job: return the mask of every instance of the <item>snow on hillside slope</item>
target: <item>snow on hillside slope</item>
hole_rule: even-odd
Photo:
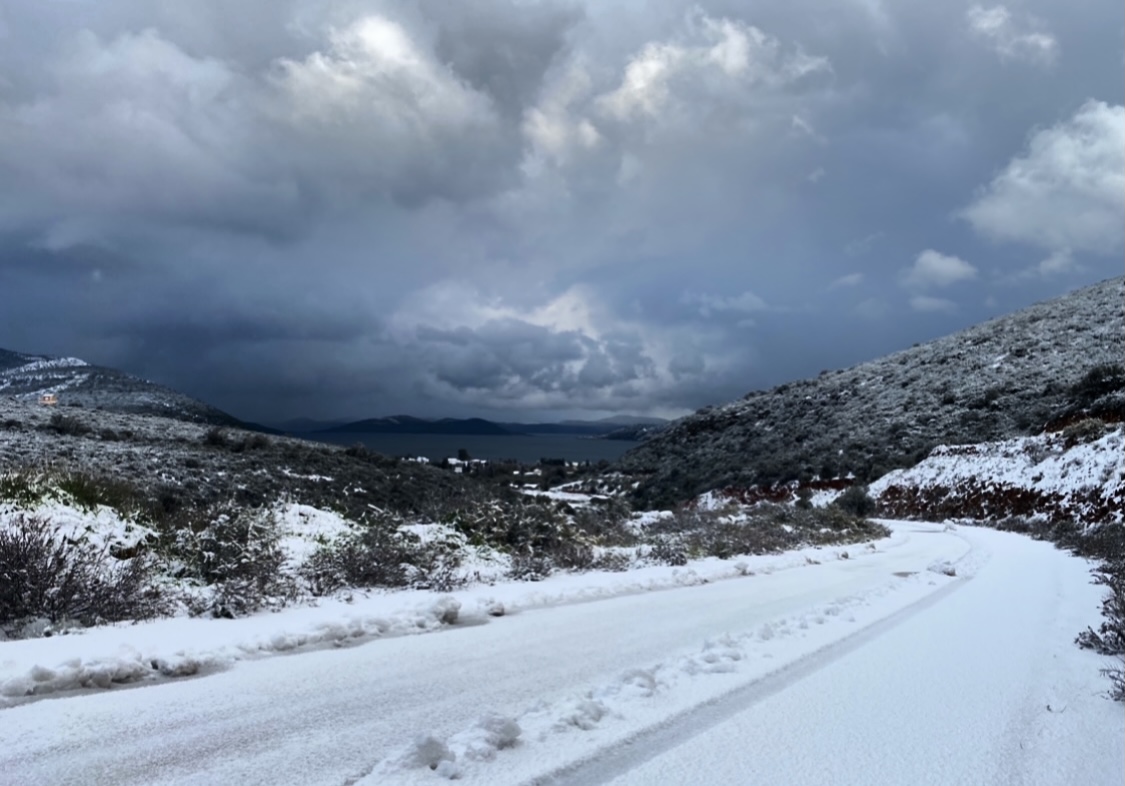
[[[238,425],[239,421],[228,414],[179,392],[114,369],[91,365],[80,358],[31,355],[0,349],[0,397],[25,401],[34,401],[44,394],[56,394],[63,405],[130,413],[145,413],[216,425]]]
[[[975,445],[940,446],[914,468],[892,471],[870,485],[869,493],[879,501],[882,512],[891,516],[917,516],[930,519],[965,518],[994,521],[1012,516],[1059,521],[1069,520],[1088,525],[1125,520],[1125,466],[1122,461],[1125,430],[1120,426],[1086,442],[1061,432]]]
[[[820,376],[750,393],[740,400],[704,409],[671,424],[663,431],[625,454],[616,466],[640,479],[635,495],[646,507],[671,506],[718,488],[760,486],[807,476],[840,477],[852,473],[867,482],[891,469],[913,465],[939,444],[971,444],[1039,433],[1047,424],[1090,415],[1113,421],[1125,418],[1125,371],[1122,367],[1123,279],[1116,278],[849,369],[823,372]]]

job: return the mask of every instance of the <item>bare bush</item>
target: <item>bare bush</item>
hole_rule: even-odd
[[[75,622],[84,626],[115,621],[149,619],[168,612],[168,603],[153,579],[153,563],[145,554],[118,561],[105,550],[86,543],[69,541],[47,519],[17,514],[0,531],[0,625],[10,635],[14,635],[31,619],[45,619],[53,623]]]
[[[1108,591],[1102,602],[1102,613],[1104,618],[1098,629],[1088,628],[1077,636],[1076,643],[1081,647],[1091,649],[1103,655],[1114,657],[1117,665],[1103,669],[1103,673],[1112,681],[1111,695],[1118,701],[1125,701],[1125,558],[1118,557],[1097,567],[1094,571],[1094,583],[1106,587]]]
[[[83,421],[75,417],[58,413],[54,413],[51,417],[46,427],[46,429],[60,435],[77,436],[82,436],[91,432],[92,428]]]

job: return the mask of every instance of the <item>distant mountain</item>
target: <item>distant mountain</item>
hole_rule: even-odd
[[[337,419],[333,420],[322,420],[307,418],[296,418],[288,420],[267,423],[271,427],[282,433],[299,433],[323,431],[345,425],[347,421]]]
[[[674,422],[623,456],[614,468],[638,475],[637,501],[648,506],[675,504],[710,490],[759,485],[811,476],[832,477],[853,473],[862,480],[875,479],[891,469],[913,466],[939,444],[976,444],[1034,434],[1091,416],[1110,422],[1125,420],[1125,370],[1123,359],[1125,280],[1116,278],[868,363],[745,395],[743,399],[703,410]]]
[[[657,418],[634,418],[627,416],[619,416],[596,421],[573,420],[558,422],[526,423],[498,423],[479,418],[459,419],[451,418],[429,419],[400,415],[391,417],[370,419],[318,428],[292,430],[317,431],[332,433],[438,434],[502,435],[515,436],[533,434],[601,437],[622,429],[622,423],[633,424],[628,428],[653,428],[655,424],[664,424],[668,422]],[[311,421],[290,421],[295,422],[315,422]]]
[[[435,434],[498,435],[515,436],[521,432],[512,431],[496,423],[479,418],[459,419],[450,418],[428,419],[400,415],[392,417],[369,419],[348,423],[322,430],[322,433],[371,433],[394,434]]]
[[[560,422],[564,425],[585,425],[618,427],[627,426],[661,426],[671,422],[667,419],[655,417],[627,415],[616,415],[592,421],[584,420],[565,420]]]
[[[0,349],[0,395],[26,400],[36,399],[43,394],[56,394],[59,407],[81,407],[118,412],[164,416],[191,422],[261,430],[268,430],[254,424],[245,423],[218,409],[182,393],[114,369],[96,366],[76,358],[35,355]]]

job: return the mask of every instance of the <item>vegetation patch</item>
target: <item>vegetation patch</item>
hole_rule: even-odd
[[[0,629],[6,636],[40,635],[73,625],[86,626],[108,622],[150,619],[168,613],[171,604],[156,581],[155,561],[145,555],[116,560],[107,549],[72,541],[46,519],[16,514],[0,530]]]

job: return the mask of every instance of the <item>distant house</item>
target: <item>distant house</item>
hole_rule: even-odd
[[[54,393],[45,393],[40,395],[39,400],[40,405],[47,406],[56,406],[58,403],[58,396]]]

